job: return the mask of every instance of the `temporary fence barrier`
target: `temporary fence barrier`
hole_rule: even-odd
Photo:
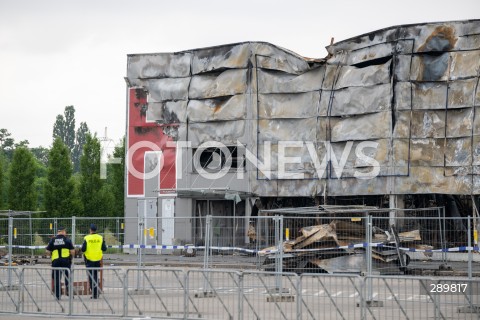
[[[409,259],[417,261],[434,261],[447,268],[452,260],[463,260],[464,264],[455,266],[471,275],[473,271],[472,262],[478,256],[471,253],[478,250],[476,222],[471,218],[445,218],[443,207],[411,210],[391,209],[378,209],[337,211],[325,214],[306,212],[307,216],[292,215],[287,209],[253,217],[238,216],[234,217],[211,216],[163,218],[87,218],[83,217],[61,218],[32,218],[12,217],[0,220],[0,250],[10,251],[8,265],[12,265],[12,257],[24,255],[25,257],[43,255],[48,242],[56,233],[59,226],[66,227],[76,247],[80,247],[91,223],[95,223],[100,234],[104,236],[108,249],[107,254],[135,254],[138,268],[145,266],[146,255],[156,254],[181,255],[188,257],[203,255],[203,265],[206,269],[217,261],[217,257],[235,264],[241,259],[264,271],[308,273],[340,271],[344,272],[365,273],[370,263],[372,270],[387,274],[402,274],[408,265]],[[324,238],[312,238],[302,243],[302,238],[308,238],[316,229],[319,237],[323,231]],[[174,226],[174,233],[164,234],[161,226]],[[353,264],[356,268],[340,268]],[[127,226],[134,230],[126,231]],[[286,215],[272,215],[276,213]]]
[[[52,287],[52,268],[34,266],[30,267],[13,267],[14,281],[10,286],[6,285],[5,276],[9,268],[0,268],[0,314],[48,315],[59,316],[86,316],[118,318],[133,317],[145,317],[163,319],[263,319],[408,319],[478,319],[480,315],[480,279],[394,276],[374,276],[282,273],[249,271],[192,269],[188,270],[165,268],[99,268],[99,278],[100,294],[98,299],[90,299],[92,294],[89,290],[87,269],[74,266],[70,272],[71,286],[65,288],[64,277],[61,299],[56,300]],[[281,277],[280,287],[277,276]]]

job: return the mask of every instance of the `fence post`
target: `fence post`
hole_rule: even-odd
[[[242,271],[241,273],[237,274],[238,276],[238,280],[239,286],[238,284],[239,293],[238,297],[239,301],[238,302],[238,319],[241,320],[244,318],[243,315],[243,305],[244,285],[244,276]]]
[[[468,251],[468,277],[470,281],[472,278],[472,250],[473,252],[471,237],[471,226],[472,228],[471,220],[472,218],[469,214],[467,221],[467,227]]]
[[[277,250],[276,254],[275,263],[275,267],[276,277],[275,275],[276,290],[278,290],[278,293],[283,293],[282,284],[283,260],[283,216],[274,216],[275,226],[275,237]]]
[[[205,272],[210,266],[211,243],[212,241],[212,216],[207,214],[206,219],[205,241],[204,258],[204,294],[208,294],[212,291],[210,287],[209,281],[210,277],[210,273],[206,272]]]
[[[441,245],[442,251],[441,249],[442,255],[442,260],[443,264],[447,264],[446,240],[446,236],[445,231],[446,233],[445,226],[445,207],[437,208],[439,220],[440,237]]]
[[[142,265],[142,253],[143,233],[144,223],[143,219],[139,216],[137,217],[138,221],[138,243],[139,247],[137,253],[137,268],[140,269]],[[137,275],[137,290],[140,290],[140,270],[138,270]]]
[[[12,269],[11,271],[12,263],[12,257],[13,249],[12,251],[13,241],[13,218],[10,214],[9,216],[8,223],[8,288],[10,289],[12,286],[12,273],[11,275]]]
[[[367,289],[366,301],[371,301],[372,299],[372,277],[371,279],[372,271],[372,245],[371,247],[372,241],[372,216],[368,214],[366,221],[366,246],[367,244],[366,251],[367,283],[366,282]]]
[[[302,275],[298,276],[297,274],[296,280],[297,278],[296,289],[297,298],[296,305],[297,310],[296,315],[296,319],[301,320],[302,318],[302,305],[303,301],[302,286]]]
[[[76,243],[76,216],[72,216],[72,221],[71,226],[72,230],[71,233],[71,237],[73,245],[77,244]]]
[[[117,240],[119,244],[121,244],[120,239],[120,231],[119,224],[119,220],[117,217],[116,222],[116,228]]]
[[[129,291],[128,278],[129,270],[127,269],[124,275],[124,279],[123,283],[124,287],[123,294],[124,303],[123,310],[123,315],[125,318],[128,314],[128,301]]]

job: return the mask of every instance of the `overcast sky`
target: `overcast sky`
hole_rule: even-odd
[[[9,130],[16,141],[29,140],[31,146],[50,146],[52,142],[52,130],[56,115],[62,113],[66,105],[75,105],[77,126],[83,120],[100,137],[104,137],[104,128],[108,126],[108,136],[118,142],[124,134],[126,107],[126,54],[137,53],[168,52],[245,41],[266,41],[283,47],[308,57],[322,58],[326,55],[325,48],[333,37],[338,41],[390,26],[415,23],[480,18],[480,0],[447,1],[443,0],[355,1],[340,0],[330,1],[278,1],[245,0],[241,1],[119,0],[0,0],[0,127]]]

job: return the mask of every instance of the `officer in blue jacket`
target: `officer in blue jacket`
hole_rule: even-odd
[[[66,231],[65,227],[58,227],[56,236],[50,240],[46,248],[47,255],[51,255],[52,265],[53,268],[65,268],[70,269],[73,257],[75,253],[74,247],[72,241],[66,237]],[[61,279],[63,274],[65,270],[52,270],[52,276],[54,283],[54,290],[57,300],[60,300],[61,292]],[[69,283],[70,273],[67,269],[65,277],[65,284],[66,292],[68,295],[69,289]]]

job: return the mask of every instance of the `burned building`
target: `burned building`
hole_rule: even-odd
[[[327,47],[328,56],[320,59],[305,58],[291,51],[263,42],[246,42],[172,53],[137,54],[128,55],[127,78],[127,128],[126,217],[192,217],[210,214],[221,216],[251,216],[257,208],[281,201],[287,204],[310,202],[325,203],[333,199],[363,196],[389,200],[391,206],[401,206],[405,196],[433,195],[466,196],[471,199],[480,193],[480,115],[476,112],[480,107],[480,20],[470,20],[394,26],[335,43]],[[158,232],[152,242],[170,244],[175,238],[187,242],[196,231],[190,220],[162,220],[162,225],[152,225]],[[246,226],[238,229],[240,242],[246,238]]]

